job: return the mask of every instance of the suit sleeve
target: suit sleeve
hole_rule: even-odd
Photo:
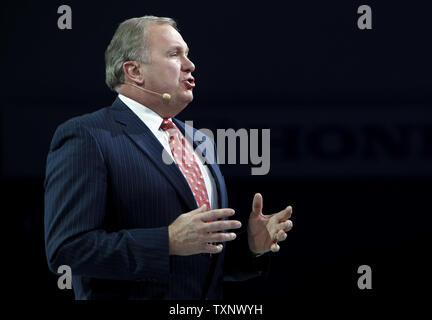
[[[245,230],[238,233],[237,239],[226,244],[226,248],[224,270],[224,281],[244,281],[255,277],[267,275],[270,267],[270,257],[268,253],[255,258],[249,248],[247,237],[247,231]]]
[[[108,175],[103,155],[96,140],[88,129],[75,120],[71,120],[60,126],[55,132],[47,158],[45,184],[45,241],[48,264],[51,271],[55,273],[60,265],[71,266],[72,274],[95,278],[122,280],[159,280],[162,284],[167,282],[169,271],[169,254],[168,227],[149,229],[131,229],[108,233],[103,228],[106,212]]]

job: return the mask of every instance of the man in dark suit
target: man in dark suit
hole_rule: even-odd
[[[70,120],[59,126],[54,135],[47,158],[45,188],[45,236],[48,265],[54,273],[61,264],[71,266],[74,292],[77,299],[222,299],[222,281],[246,279],[260,274],[266,268],[267,251],[279,251],[278,241],[286,240],[286,231],[291,229],[291,206],[273,215],[262,215],[262,198],[260,194],[255,195],[246,231],[238,236],[229,230],[238,229],[242,225],[239,221],[227,219],[235,213],[229,207],[224,179],[216,163],[206,164],[205,154],[199,154],[185,139],[185,125],[174,117],[192,101],[195,81],[192,75],[195,67],[188,57],[188,48],[172,19],[147,16],[127,20],[120,25],[106,51],[106,78],[108,86],[120,94],[111,106]],[[169,165],[162,159],[165,152],[173,160]],[[181,161],[185,154],[189,162]],[[170,93],[162,98],[161,93]]]

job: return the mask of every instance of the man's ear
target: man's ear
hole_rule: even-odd
[[[140,64],[136,61],[127,61],[123,63],[123,71],[125,76],[125,80],[128,79],[135,83],[141,86],[144,82],[144,78],[141,71]]]

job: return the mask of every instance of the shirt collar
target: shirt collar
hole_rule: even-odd
[[[161,116],[151,109],[132,99],[119,93],[118,97],[138,116],[151,131],[155,136],[158,131],[162,123],[163,119]],[[168,119],[171,120],[171,118]]]

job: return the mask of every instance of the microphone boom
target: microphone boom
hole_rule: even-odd
[[[168,93],[164,93],[162,94],[155,92],[154,91],[143,88],[131,83],[126,83],[124,84],[130,85],[144,91],[158,95],[165,101],[169,101],[171,99],[171,95]]]

